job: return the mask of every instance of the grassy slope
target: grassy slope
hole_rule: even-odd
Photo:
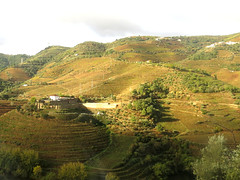
[[[105,149],[108,145],[109,141],[108,135],[106,132],[106,128],[97,127],[90,125],[92,124],[80,123],[67,122],[56,120],[46,120],[29,116],[23,115],[14,110],[7,113],[0,117],[1,119],[0,138],[2,143],[5,143],[11,146],[19,146],[26,149],[33,149],[39,152],[41,158],[54,167],[66,162],[79,161],[83,162],[98,153]]]
[[[112,135],[112,142],[108,148],[103,152],[87,162],[87,164],[94,167],[106,169],[110,169],[115,167],[121,163],[125,156],[126,156],[131,145],[132,144],[133,144],[136,137],[132,136],[128,136],[120,135],[114,134],[116,135]]]
[[[121,96],[123,94],[128,94],[141,83],[147,82],[152,80],[171,70],[163,67],[153,67],[153,66],[117,61],[111,58],[101,57],[103,58],[80,59],[76,59],[70,62],[63,63],[59,65],[55,66],[55,63],[50,64],[39,72],[38,75],[31,79],[32,85],[28,87],[22,88],[26,91],[25,96],[43,96],[58,93],[68,94],[77,96],[81,94],[85,95],[100,96],[108,96],[112,94]],[[52,83],[52,85],[38,85],[42,82]]]
[[[176,64],[181,65],[181,66],[193,69],[201,69],[206,71],[213,75],[216,75],[219,80],[226,82],[235,86],[240,87],[240,72],[235,70],[234,67],[239,67],[240,61],[240,55],[239,51],[232,51],[225,47],[223,49],[219,49],[218,52],[217,58],[214,58],[210,60],[190,60],[186,59],[182,61],[177,62]],[[223,40],[226,41],[230,41],[239,42],[239,40],[240,34],[232,34],[234,35],[225,36],[227,37]],[[206,51],[210,50],[204,47],[200,50]]]
[[[228,50],[219,50],[217,58],[210,60],[182,60],[186,55],[190,55],[200,48],[201,49],[212,43],[224,40],[225,37],[180,37],[182,41],[178,41],[179,38],[156,41],[154,37],[136,37],[117,40],[104,46],[100,43],[84,43],[58,54],[53,61],[46,65],[35,77],[31,79],[32,86],[26,87],[21,87],[25,92],[25,97],[37,96],[38,97],[59,93],[73,95],[108,96],[111,94],[117,95],[117,100],[123,99],[129,102],[129,94],[133,89],[137,88],[139,84],[151,81],[160,76],[165,76],[169,72],[175,72],[172,69],[144,64],[129,62],[115,60],[120,57],[129,61],[137,61],[137,57],[140,61],[154,60],[149,57],[154,57],[159,59],[158,54],[169,53],[176,53],[180,49],[183,55],[176,64],[189,68],[205,70],[213,75],[216,74],[219,79],[239,87],[239,72],[234,72],[224,69],[232,64],[240,63],[240,59],[238,54],[234,54]],[[187,96],[179,97],[167,100],[173,103],[169,105],[169,113],[177,120],[169,122],[166,121],[163,125],[170,129],[179,131],[184,134],[190,132],[189,138],[194,134],[207,133],[212,133],[216,127],[216,125],[205,123],[206,119],[221,121],[224,125],[229,121],[223,116],[230,113],[234,121],[229,122],[229,127],[235,129],[234,124],[236,125],[239,121],[238,114],[238,109],[234,105],[229,93],[225,94],[220,93],[212,94],[194,94],[186,91]],[[199,106],[205,103],[209,103],[209,107],[215,116],[203,115]],[[183,90],[174,86],[173,90],[181,94]],[[193,107],[189,102],[197,102],[198,107]],[[223,100],[217,104],[213,101],[217,98]],[[228,59],[234,55],[234,59]],[[174,57],[170,59],[174,62]],[[104,57],[95,57],[100,55]],[[224,104],[225,101],[229,102]]]
[[[30,78],[26,72],[24,72],[24,70],[20,68],[8,68],[4,70],[5,71],[0,72],[0,78],[6,81],[25,81],[29,79],[30,79]]]

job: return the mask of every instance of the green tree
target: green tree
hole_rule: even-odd
[[[105,179],[106,180],[120,180],[120,178],[114,173],[110,172],[106,174]]]
[[[223,135],[219,135],[219,136],[214,135],[209,139],[208,144],[201,152],[202,154],[202,158],[193,163],[193,171],[197,178],[197,179],[202,180],[220,180],[225,179],[226,171],[227,170],[229,161],[227,157],[227,151],[228,151],[225,145],[224,144],[226,140],[225,139]]]
[[[171,168],[166,164],[168,163],[158,163],[154,165],[153,168],[154,174],[158,179],[163,180],[167,179],[169,175],[170,175],[172,171]]]
[[[71,163],[64,164],[61,166],[58,172],[58,178],[61,180],[82,180],[86,179],[87,175],[86,168],[83,163],[77,162],[69,162]]]
[[[33,175],[35,179],[39,179],[40,178],[42,174],[42,170],[41,166],[37,165],[39,166],[34,167],[33,170]]]

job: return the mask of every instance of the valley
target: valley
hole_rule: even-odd
[[[200,149],[208,144],[209,137],[221,134],[227,139],[226,145],[234,149],[240,142],[240,47],[239,40],[240,34],[221,36],[185,36],[161,38],[150,36],[139,36],[123,38],[110,43],[86,42],[79,44],[72,48],[57,46],[48,47],[37,54],[26,58],[23,62],[18,59],[10,66],[6,64],[0,72],[0,126],[0,143],[13,148],[30,149],[38,152],[43,172],[42,176],[52,173],[58,173],[58,169],[65,164],[75,162],[84,163],[88,168],[88,179],[104,179],[109,173],[122,179],[140,179],[169,178],[180,175],[193,178],[190,163],[200,154]],[[73,97],[79,99],[79,103],[103,103],[107,107],[115,104],[119,105],[109,108],[87,107],[71,108],[58,108],[47,106],[43,108],[37,108],[37,103],[44,99],[50,101],[49,96],[58,96],[62,98]],[[158,175],[160,168],[166,168],[167,174]]]

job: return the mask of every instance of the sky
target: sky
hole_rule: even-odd
[[[34,55],[48,46],[57,45],[72,47],[85,41],[110,42],[123,37],[143,35],[164,36],[171,36],[212,35],[226,35],[240,32],[240,23],[239,4],[238,0],[141,0],[48,0],[0,0],[0,53],[9,54],[23,54]]]

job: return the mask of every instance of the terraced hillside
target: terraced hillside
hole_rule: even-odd
[[[67,50],[68,49],[67,47],[57,46],[50,46],[41,51],[34,56],[33,56],[17,66],[23,68],[26,73],[30,76],[34,76],[37,72],[39,70],[43,68],[46,63],[53,61],[56,56],[60,53],[61,53]]]
[[[11,111],[1,116],[0,127],[0,136],[1,142],[10,146],[18,146],[24,149],[32,149],[38,151],[42,160],[51,167],[55,167],[67,162],[74,162],[78,161],[83,162],[87,160],[97,154],[103,150],[108,146],[109,142],[109,135],[106,131],[106,128],[94,126],[90,124],[86,123],[78,123],[56,120],[46,120],[29,116],[23,115],[16,111]]]
[[[119,96],[123,95],[127,95],[135,88],[140,84],[149,81],[150,81],[172,70],[164,67],[152,66],[145,64],[131,63],[118,61],[111,58],[101,57],[98,58],[88,58],[80,59],[76,58],[70,62],[66,62],[61,64],[51,63],[39,72],[35,77],[31,79],[31,86],[25,87],[21,87],[21,90],[25,91],[25,97],[29,97],[36,96],[42,97],[48,95],[59,93],[78,96],[80,95],[101,96],[108,97],[106,96],[115,95]]]
[[[21,105],[22,105],[26,102],[22,101],[11,101],[13,102],[5,100],[0,100],[0,116],[16,108],[16,106]]]
[[[5,71],[0,72],[0,78],[6,81],[18,81],[23,82],[31,78],[29,76],[22,68],[9,68],[7,69],[3,70]]]
[[[210,48],[206,46],[201,48],[201,53],[198,52],[194,55],[200,55],[202,56],[197,56],[197,59],[192,58],[186,59],[182,61],[177,62],[176,64],[187,68],[204,70],[210,74],[215,75],[218,79],[236,86],[240,88],[240,53],[239,48],[240,50],[239,38],[240,34],[233,34],[235,35],[230,35],[221,41],[218,42]],[[209,58],[209,52],[213,52],[214,51],[216,52],[216,56],[212,57],[210,56]]]

